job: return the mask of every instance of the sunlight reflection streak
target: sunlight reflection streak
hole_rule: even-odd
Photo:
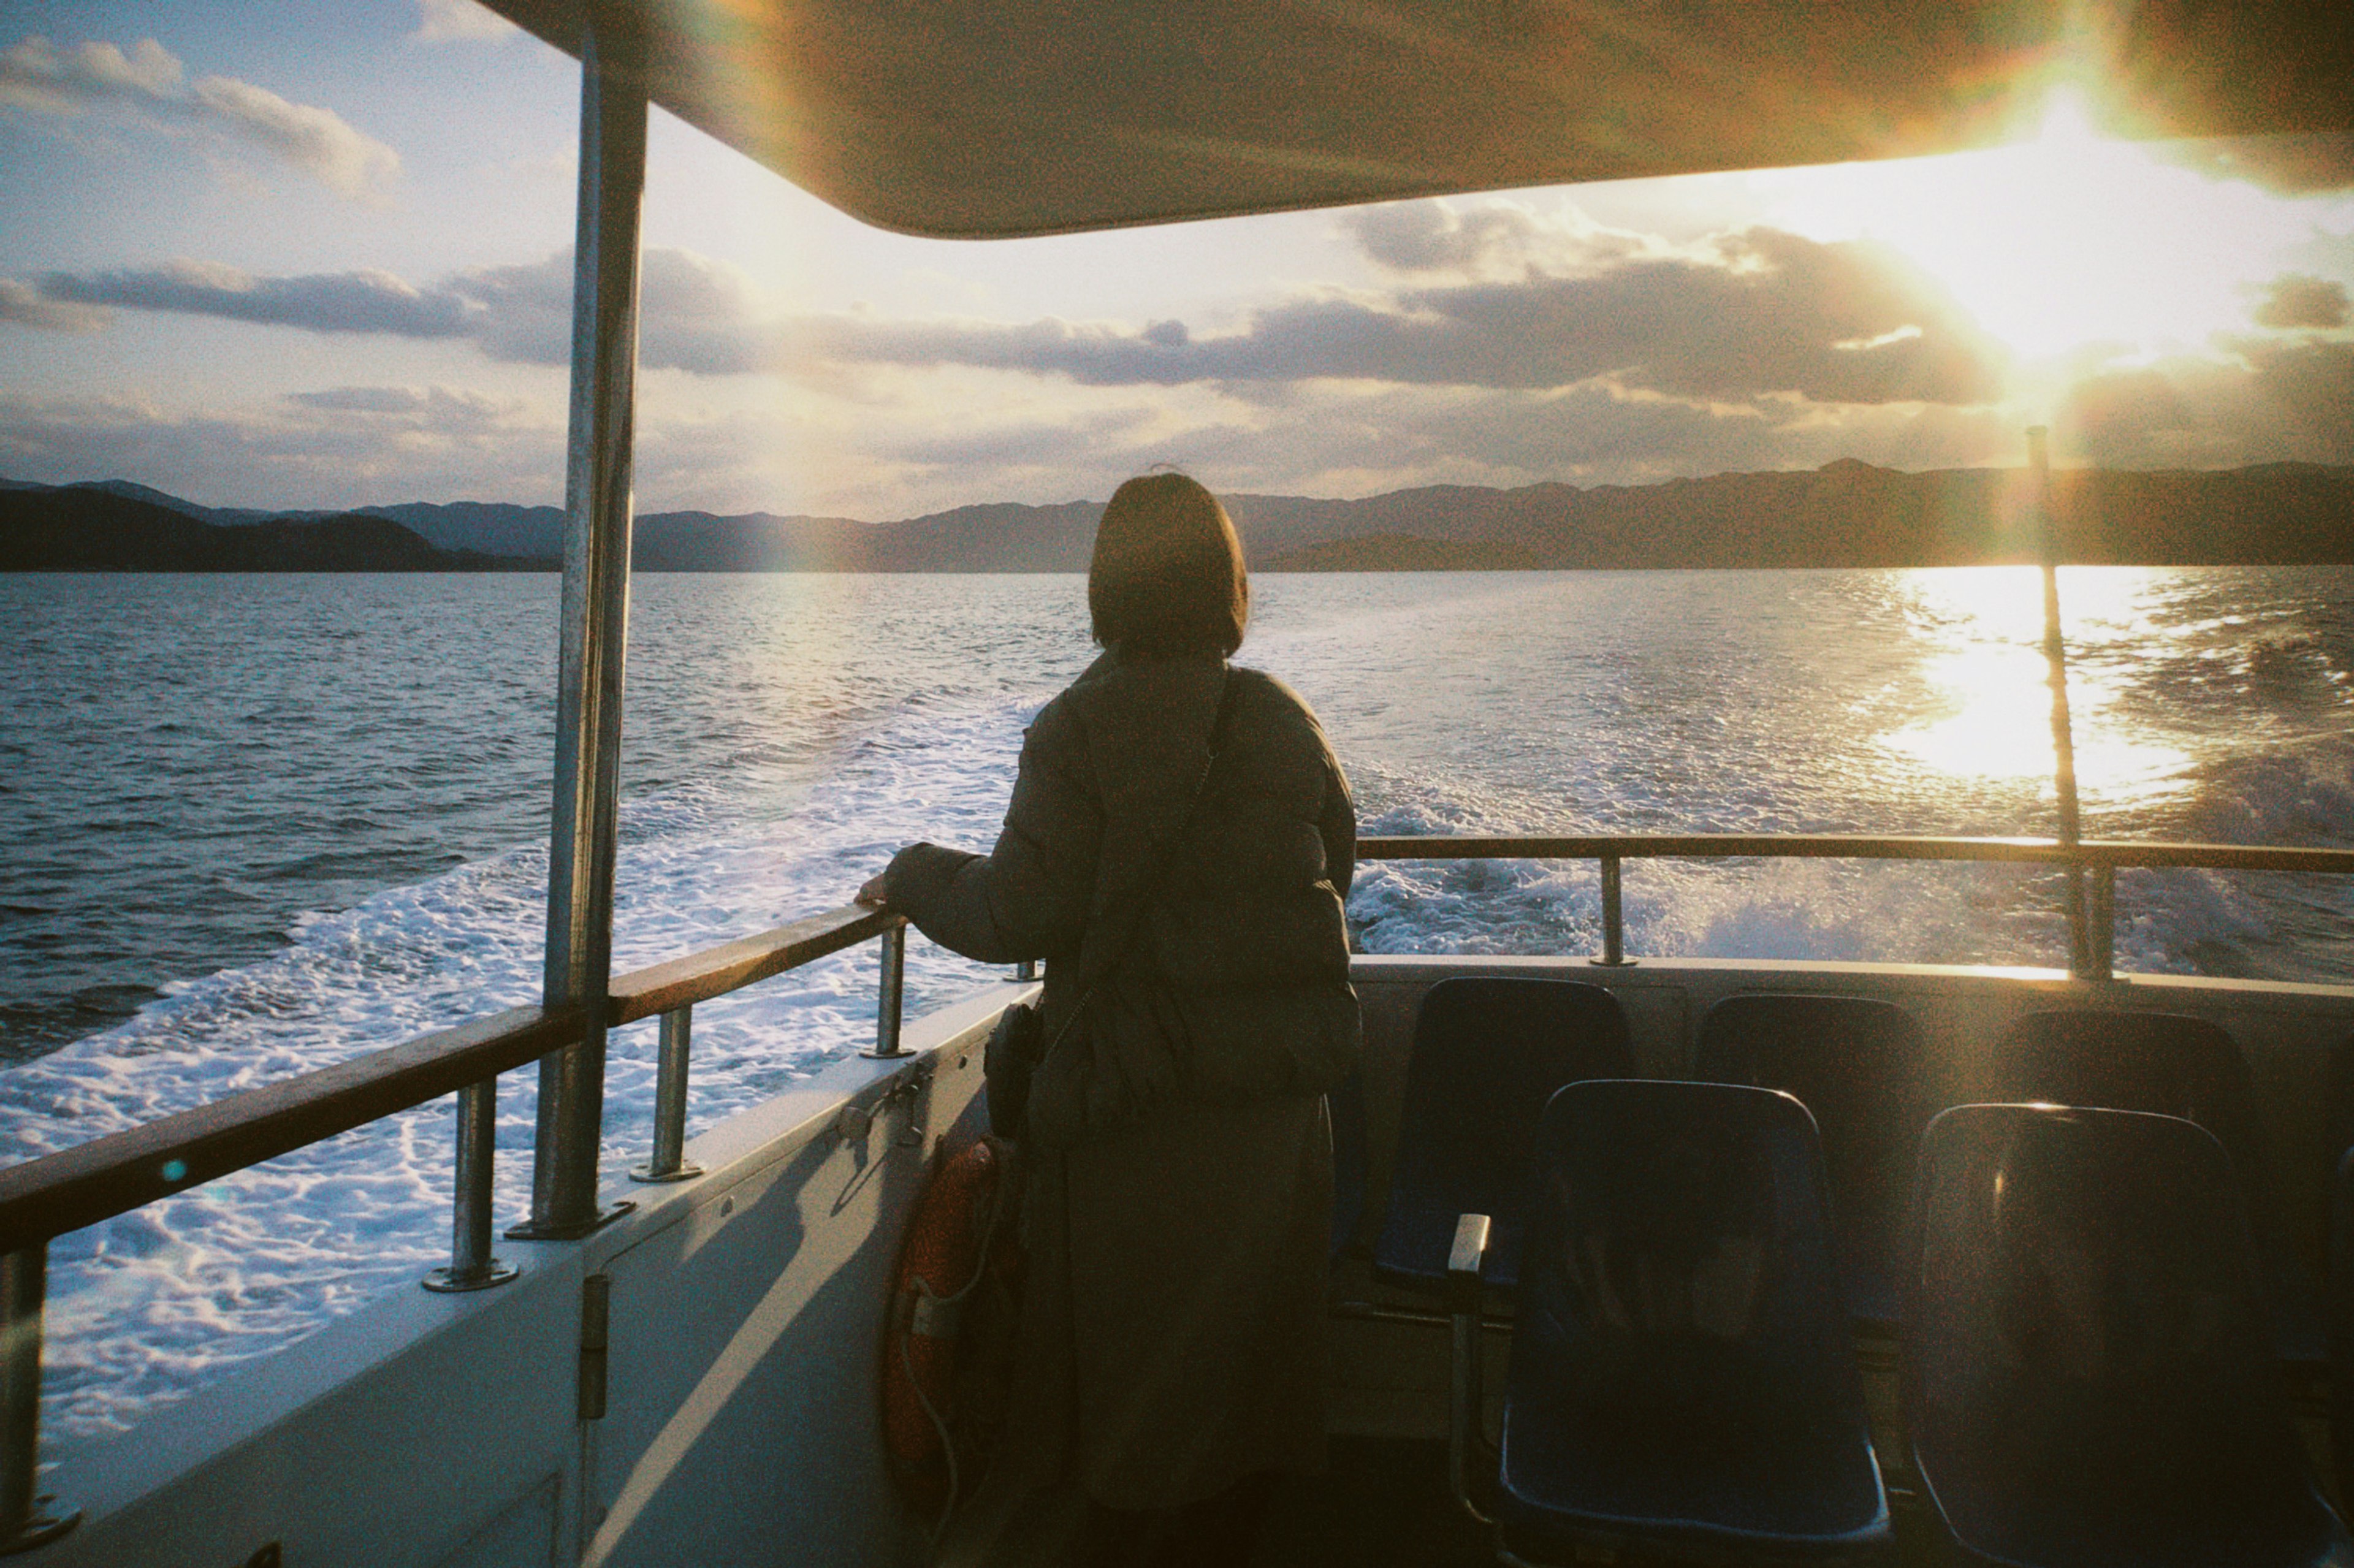
[[[2041,605],[2033,567],[2018,567],[1913,573],[1911,618],[1933,648],[1921,673],[1939,694],[1937,715],[1882,736],[1889,749],[1953,778],[2050,779],[2054,767],[2046,663],[2041,650]],[[2125,641],[2141,643],[2168,635],[2148,611],[2151,572],[2119,569],[2062,573],[2063,625],[2071,645],[2070,692],[2078,779],[2087,797],[2108,806],[2152,803],[2189,789],[2190,758],[2184,750],[2147,733],[2130,733],[2117,705],[2124,689],[2118,677],[2073,656],[2084,650]]]

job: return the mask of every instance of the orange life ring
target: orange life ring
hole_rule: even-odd
[[[915,1205],[895,1277],[885,1340],[882,1376],[884,1431],[892,1470],[905,1496],[929,1514],[943,1515],[960,1489],[956,1471],[956,1371],[963,1308],[993,1255],[1010,1242],[1010,1226],[1002,1225],[1010,1158],[994,1139],[983,1138],[945,1160]]]

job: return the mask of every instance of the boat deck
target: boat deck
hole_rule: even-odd
[[[1496,1562],[1489,1531],[1465,1517],[1447,1494],[1446,1445],[1429,1440],[1349,1437],[1333,1439],[1328,1474],[1290,1480],[1277,1493],[1248,1568],[1492,1568]],[[1893,1499],[1892,1514],[1903,1562],[1932,1562],[1933,1531],[1916,1505]],[[1628,1554],[1617,1560],[1626,1566],[1673,1561]]]
[[[1497,1562],[1490,1531],[1469,1520],[1447,1494],[1446,1444],[1436,1440],[1352,1436],[1332,1439],[1327,1474],[1289,1479],[1277,1491],[1247,1568],[1493,1568]],[[1914,1494],[1892,1487],[1891,1516],[1902,1563],[1941,1563],[1935,1525]],[[1630,1552],[1614,1559],[1623,1568],[1679,1563],[1681,1559],[1644,1556]],[[2322,1425],[2316,1418],[2304,1423],[2310,1437]]]
[[[1448,1495],[1445,1443],[1416,1439],[1336,1437],[1331,1445],[1331,1467],[1325,1475],[1287,1480],[1271,1505],[1249,1568],[1487,1568],[1495,1562],[1486,1531],[1466,1517]]]

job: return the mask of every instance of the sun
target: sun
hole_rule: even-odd
[[[2313,237],[2312,205],[2169,164],[2161,147],[2101,137],[2081,96],[2063,88],[2050,99],[2034,139],[1994,150],[1931,158],[1764,173],[1753,177],[1769,205],[1768,221],[1822,240],[1873,237],[1903,252],[1944,282],[1983,327],[2018,355],[2025,371],[2098,344],[2105,357],[2129,358],[2205,345],[2218,333],[2247,329],[2250,285],[2275,274],[2281,250]]]

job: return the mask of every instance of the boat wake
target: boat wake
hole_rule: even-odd
[[[1925,653],[1907,607],[1938,574],[1500,575],[1489,578],[1271,579],[1246,661],[1280,672],[1320,711],[1352,771],[1365,832],[1693,831],[2017,833],[2048,826],[2047,786],[2031,771],[1940,772],[1887,741],[1967,707],[1946,664],[1970,652],[1950,631]],[[814,678],[800,644],[748,665],[802,730],[745,724],[743,687],[696,709],[686,652],[669,705],[646,705],[701,750],[623,810],[615,963],[622,970],[725,942],[840,904],[902,843],[919,837],[985,849],[1002,812],[1024,722],[1087,656],[1068,630],[1070,582],[979,586],[1013,609],[893,628],[938,675],[914,694],[901,666]],[[46,1429],[63,1444],[119,1429],[446,1260],[452,1121],[447,1102],[401,1115],[54,1243]],[[296,922],[283,948],[261,961],[177,983],[128,1021],[0,1075],[5,1160],[27,1159],[537,997],[546,874],[544,853],[515,848]],[[2170,768],[2087,793],[2088,831],[2103,835],[2354,843],[2354,743],[2347,738],[2344,615],[2329,599],[2322,635],[2225,659],[2097,645],[2087,658],[2087,732],[2163,695],[2119,683],[2159,671],[2181,710],[2210,702],[2219,717],[2163,736]],[[2021,866],[1756,861],[1628,863],[1627,946],[1633,955],[2059,965],[2065,943],[2057,874]],[[2348,982],[2346,880],[2129,871],[2118,885],[2120,968]],[[1591,863],[1368,863],[1348,900],[1353,937],[1366,953],[1587,953],[1599,949],[1599,877]],[[872,1039],[876,957],[870,944],[696,1009],[689,1135],[765,1098]],[[710,621],[731,648],[807,598],[795,636],[818,637],[829,595],[897,593],[897,586],[783,580],[663,587],[682,629]],[[644,1157],[653,1091],[652,1022],[612,1036],[604,1165],[615,1172]],[[536,1074],[501,1081],[497,1211],[525,1211]],[[1003,974],[911,941],[907,1006],[915,1013]],[[2038,723],[2032,664],[1997,699]],[[2177,639],[2222,638],[2221,620],[2193,605]],[[737,622],[715,620],[720,594],[741,598]],[[1499,626],[1512,628],[1514,661],[1494,657]],[[1861,628],[1834,648],[1823,627]],[[813,697],[782,691],[792,670]]]

